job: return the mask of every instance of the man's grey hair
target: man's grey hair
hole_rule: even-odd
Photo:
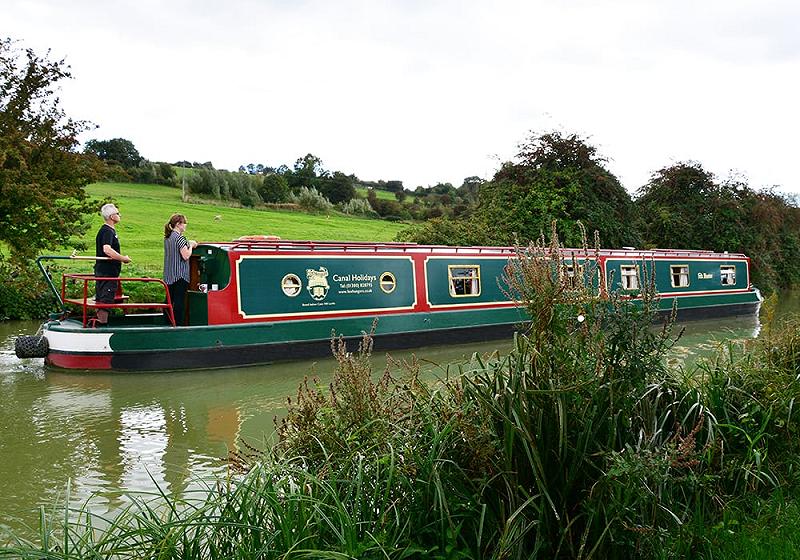
[[[118,212],[118,210],[114,204],[108,203],[101,207],[100,213],[104,220],[106,220],[112,215]]]

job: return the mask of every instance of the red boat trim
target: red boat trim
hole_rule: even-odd
[[[112,359],[112,354],[99,355],[95,354],[90,355],[74,353],[70,353],[50,352],[46,359],[47,364],[58,367],[68,369],[84,369],[107,370],[112,369],[111,361]]]
[[[751,291],[746,288],[741,289],[729,290],[710,290],[704,291],[682,292],[666,292],[657,294],[662,298],[679,296],[686,297],[709,295],[718,295],[742,293],[747,293]]]
[[[504,301],[502,302],[485,302],[469,304],[462,303],[430,305],[431,311],[448,310],[483,309],[505,308],[514,307],[518,307],[517,303],[513,301]]]
[[[225,324],[241,324],[262,323],[291,321],[321,319],[329,319],[368,316],[377,316],[403,314],[407,314],[411,311],[417,312],[414,308],[394,308],[392,309],[381,309],[350,311],[307,313],[309,312],[297,312],[293,314],[289,314],[269,316],[269,321],[249,316],[245,319],[240,319],[234,322]]]

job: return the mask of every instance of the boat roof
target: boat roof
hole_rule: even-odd
[[[226,242],[202,243],[202,245],[218,247],[223,250],[238,252],[318,252],[379,253],[395,252],[404,253],[486,255],[515,255],[518,249],[512,246],[501,247],[495,246],[463,246],[429,245],[401,242],[326,241],[266,239],[253,239],[260,236],[251,236],[255,238],[244,238]],[[718,252],[707,250],[665,249],[658,248],[650,249],[638,249],[631,247],[625,247],[621,249],[606,249],[560,248],[562,254],[579,257],[585,255],[591,258],[596,255],[601,257],[641,259],[654,258],[697,258],[738,259],[747,258],[743,253]],[[520,245],[519,250],[524,251],[525,247]]]

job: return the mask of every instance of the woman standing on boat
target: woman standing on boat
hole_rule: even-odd
[[[188,261],[192,251],[198,244],[194,241],[187,241],[184,235],[187,224],[186,216],[179,214],[173,214],[170,219],[165,225],[164,234],[164,280],[168,287],[173,309],[176,325],[184,325],[184,312],[185,298],[189,283],[189,270]]]

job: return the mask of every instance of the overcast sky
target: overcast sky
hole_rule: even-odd
[[[538,1],[271,1],[263,0],[185,1],[2,0],[0,33],[40,52],[51,48],[53,58],[67,58],[75,78],[62,86],[62,103],[71,117],[91,120],[100,127],[85,138],[128,138],[148,160],[213,162],[217,168],[236,169],[241,163],[289,164],[309,152],[321,158],[326,169],[353,173],[364,180],[401,179],[407,188],[450,182],[458,187],[466,176],[490,178],[531,131],[563,130],[588,137],[631,193],[645,183],[653,171],[680,160],[696,160],[723,179],[734,169],[756,187],[777,185],[786,192],[800,193],[800,166],[797,161],[800,118],[800,1]]]

